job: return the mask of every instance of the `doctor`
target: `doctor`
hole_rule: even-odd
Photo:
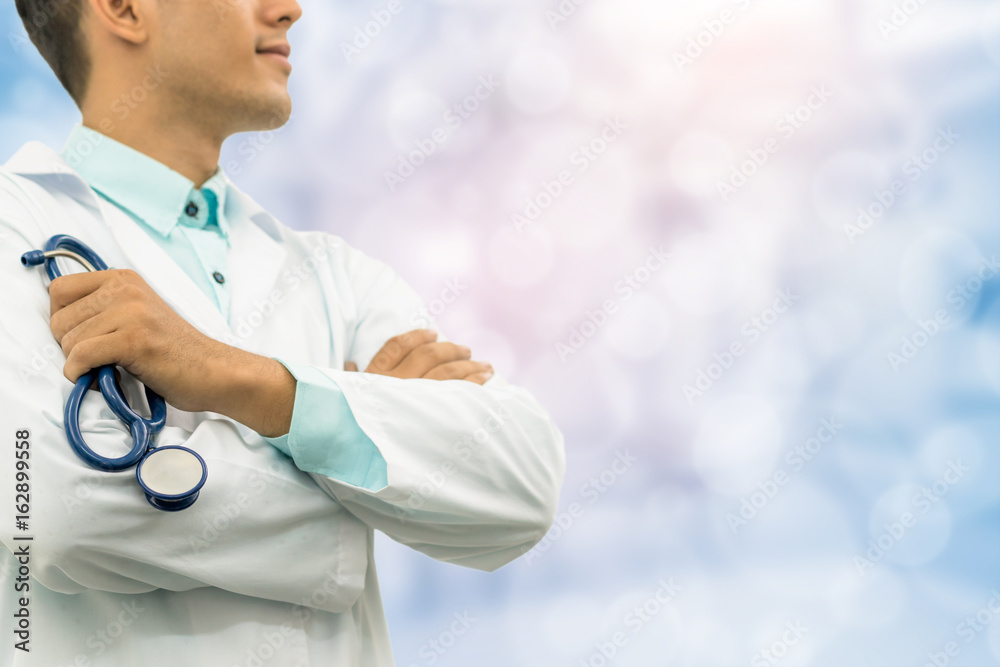
[[[551,526],[564,469],[563,437],[537,400],[431,329],[408,331],[412,315],[423,310],[421,299],[391,269],[326,232],[292,232],[234,186],[218,166],[221,143],[233,133],[277,128],[291,115],[287,30],[302,14],[295,0],[58,0],[16,0],[25,28],[83,114],[60,153],[30,141],[0,169],[0,485],[5,491],[0,511],[1,665],[386,666],[394,664],[373,559],[373,529],[436,559],[492,572],[530,549]],[[184,512],[163,513],[147,505],[132,472],[106,473],[88,468],[67,446],[61,409],[77,377],[91,367],[118,364],[127,396],[144,409],[140,380],[168,401],[167,425],[155,438],[156,445],[180,444],[199,452],[211,471],[198,501]],[[58,232],[76,236],[96,250],[114,270],[84,274],[70,262],[51,285],[42,271],[22,267],[18,258]],[[111,457],[129,450],[129,434],[95,391],[81,408],[81,429],[90,447]],[[28,512],[15,508],[13,490],[26,491]]]

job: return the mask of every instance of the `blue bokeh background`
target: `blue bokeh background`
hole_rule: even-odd
[[[221,162],[238,185],[293,228],[329,230],[397,269],[427,300],[448,338],[468,344],[510,380],[529,388],[551,412],[566,436],[568,467],[558,523],[538,548],[494,574],[440,564],[380,536],[376,555],[397,661],[402,666],[867,666],[928,665],[955,641],[946,665],[1000,665],[1000,598],[1000,54],[1000,2],[970,0],[579,0],[572,2],[517,0],[403,0],[403,10],[353,55],[344,48],[386,3],[303,0],[304,18],[292,29],[294,118],[277,132],[232,137]],[[0,8],[0,157],[34,138],[59,149],[79,114],[25,36],[11,1]],[[482,78],[498,85],[456,124],[445,112],[474,93]],[[467,286],[457,301],[439,309],[435,298],[454,279]],[[438,127],[446,132],[431,156],[409,157]],[[402,161],[422,163],[400,182],[386,178]],[[610,121],[618,127],[607,146],[596,140]]]

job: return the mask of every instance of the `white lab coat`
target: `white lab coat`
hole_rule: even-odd
[[[530,394],[496,376],[482,386],[462,381],[405,380],[340,370],[349,358],[363,370],[388,338],[414,328],[412,317],[423,309],[419,297],[391,269],[325,232],[292,232],[231,185],[225,215],[234,222],[229,268],[232,291],[231,325],[189,277],[130,218],[102,200],[51,148],[30,141],[0,171],[0,486],[4,491],[0,507],[0,665],[34,665],[343,666],[381,667],[394,664],[373,561],[373,528],[436,559],[491,571],[522,555],[544,536],[553,518],[564,470],[563,440],[558,428]],[[210,475],[194,507],[179,513],[163,513],[148,506],[131,472],[107,473],[91,470],[68,448],[63,428],[63,404],[73,385],[61,374],[65,359],[49,328],[48,280],[40,268],[22,268],[18,257],[58,232],[76,236],[96,250],[112,268],[134,268],[178,314],[207,335],[254,352],[318,366],[341,386],[354,416],[387,461],[388,486],[377,493],[304,472],[247,427],[214,413],[187,413],[170,408],[157,444],[184,444],[201,453]],[[130,437],[97,392],[90,392],[81,411],[81,425],[90,447],[107,454],[126,451]],[[31,516],[27,532],[14,529],[15,432],[30,430]],[[19,608],[15,586],[19,565],[11,552],[30,543],[30,654],[14,649],[13,615]],[[130,400],[143,400],[135,379],[123,373]],[[80,270],[68,261],[63,273]],[[31,543],[11,539],[31,534]]]

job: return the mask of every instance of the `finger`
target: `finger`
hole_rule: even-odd
[[[493,376],[493,370],[485,373],[475,373],[460,379],[482,385],[487,381]]]
[[[492,366],[487,362],[464,360],[445,363],[434,368],[427,372],[423,377],[427,379],[444,380],[457,379],[463,379],[470,375],[477,373],[486,373],[492,371]]]
[[[365,372],[387,374],[395,369],[400,362],[414,349],[420,346],[433,341],[437,338],[437,331],[424,329],[418,329],[399,335],[388,340],[374,357]]]
[[[106,335],[116,331],[120,328],[117,319],[120,316],[106,312],[85,320],[61,337],[59,341],[65,355],[69,357],[74,347],[86,340]]]
[[[114,276],[112,271],[98,271],[96,272],[83,272],[61,276],[52,281],[49,287],[50,305],[50,315],[55,313],[70,304],[97,290],[108,280]]]
[[[358,371],[356,363],[352,361],[349,361],[345,363],[345,370],[348,371],[354,372]]]
[[[443,364],[455,361],[467,360],[471,358],[471,350],[467,347],[448,342],[436,342],[423,345],[410,352],[402,362],[394,369],[392,374],[398,377],[415,378],[421,378],[434,368]]]
[[[79,299],[52,312],[50,319],[50,327],[57,341],[61,341],[67,333],[87,320],[96,316],[107,308],[113,299],[111,290],[98,290],[84,296]],[[52,303],[56,303],[53,298]]]
[[[122,338],[114,333],[84,340],[73,348],[64,365],[64,377],[75,383],[81,375],[94,368],[108,364],[116,364],[123,355]]]

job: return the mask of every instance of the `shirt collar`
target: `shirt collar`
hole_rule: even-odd
[[[93,129],[77,124],[72,130],[62,150],[62,158],[81,175],[93,189],[133,214],[162,236],[167,237],[178,223],[188,203],[195,195],[194,182],[158,161]],[[230,228],[224,214],[228,181],[220,166],[201,188],[211,190],[217,202],[216,218],[221,234],[228,243]]]
[[[2,167],[7,173],[32,181],[44,189],[63,193],[96,215],[101,216],[97,193],[61,155],[50,147],[38,141],[28,141],[17,150]],[[239,222],[247,219],[263,231],[277,244],[285,243],[287,229],[258,203],[237,187],[225,173],[221,172],[227,187],[225,214],[227,220]]]

